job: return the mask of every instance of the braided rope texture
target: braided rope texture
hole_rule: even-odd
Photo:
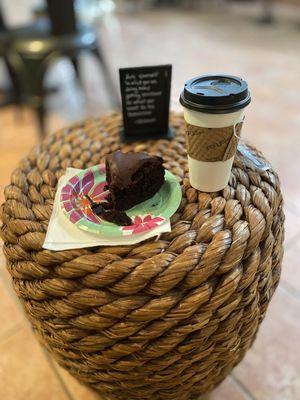
[[[195,399],[211,390],[223,380],[244,355],[253,342],[270,300],[279,282],[282,256],[283,228],[284,217],[278,177],[272,169],[265,171],[252,169],[241,156],[236,156],[229,184],[222,192],[211,194],[201,193],[189,185],[183,119],[181,114],[171,114],[171,121],[176,137],[172,142],[162,140],[129,144],[120,144],[118,137],[122,122],[120,114],[115,113],[63,129],[48,137],[21,161],[11,177],[11,184],[5,188],[6,201],[1,207],[1,235],[4,241],[4,251],[14,288],[39,339],[58,362],[79,380],[111,399],[125,400],[182,400]],[[183,199],[179,209],[172,218],[172,231],[155,240],[151,239],[133,246],[100,247],[54,252],[42,249],[49,219],[51,215],[57,183],[67,167],[86,168],[104,161],[106,155],[119,149],[149,152],[164,157],[166,167],[181,180]],[[262,157],[253,147],[248,148],[253,154]]]

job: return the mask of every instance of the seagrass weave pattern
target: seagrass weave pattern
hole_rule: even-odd
[[[112,114],[100,119],[86,121],[51,135],[22,160],[12,175],[11,183],[5,190],[6,201],[1,207],[1,234],[4,241],[4,249],[14,288],[39,339],[61,365],[82,382],[94,388],[109,398],[124,400],[185,400],[195,398],[212,390],[242,358],[252,343],[280,277],[284,218],[278,178],[273,170],[257,170],[246,162],[240,154],[236,157],[229,184],[222,192],[207,194],[199,192],[189,185],[183,118],[180,114],[173,114],[170,119],[177,138],[170,142],[163,140],[121,145],[117,136],[122,122],[119,114]],[[86,168],[104,161],[105,155],[120,148],[138,151],[144,150],[163,157],[166,165],[181,181],[183,193],[182,205],[172,219],[172,231],[159,238],[131,246],[102,247],[54,252],[43,250],[42,246],[50,217],[58,179],[67,167]],[[261,154],[249,147],[252,154],[262,159]]]

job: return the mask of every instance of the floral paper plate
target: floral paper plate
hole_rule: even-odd
[[[67,218],[80,229],[99,234],[106,237],[118,237],[126,235],[140,234],[148,232],[162,224],[173,215],[179,206],[182,196],[181,189],[177,179],[173,174],[166,170],[165,173],[165,182],[159,191],[150,199],[145,201],[126,211],[127,215],[131,217],[134,225],[126,226],[120,226],[106,221],[95,215],[91,209],[89,201],[86,197],[87,194],[94,202],[99,202],[105,198],[106,174],[104,165],[99,165],[82,171],[71,178],[61,191],[60,201],[62,209]]]

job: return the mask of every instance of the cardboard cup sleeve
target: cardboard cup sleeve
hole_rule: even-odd
[[[196,126],[186,123],[186,142],[188,155],[195,160],[208,162],[225,161],[231,158],[235,155],[243,123],[241,122],[232,126],[220,128],[209,128]]]

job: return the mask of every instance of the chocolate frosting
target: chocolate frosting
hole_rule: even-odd
[[[144,152],[135,152],[123,153],[119,150],[115,152],[110,154],[106,158],[106,169],[108,173],[107,179],[108,183],[115,185],[121,189],[126,187],[130,184],[132,176],[142,166],[147,163],[157,163],[162,165],[163,161],[160,157],[156,156],[152,156]]]

